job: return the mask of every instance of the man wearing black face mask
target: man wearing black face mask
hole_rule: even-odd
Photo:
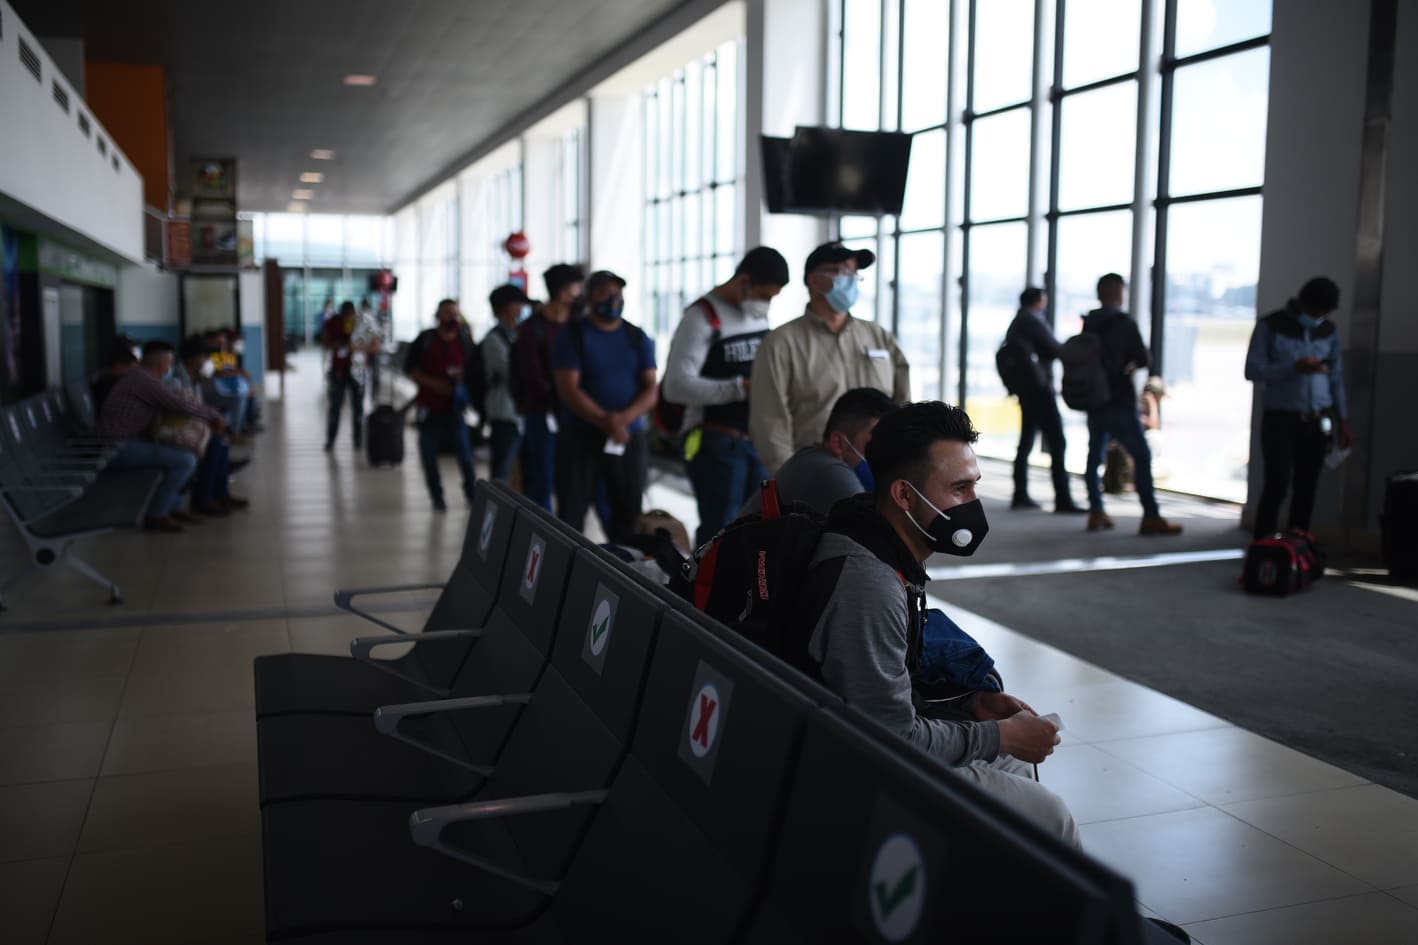
[[[471,442],[463,415],[468,399],[463,380],[466,360],[477,355],[470,333],[463,327],[458,302],[444,298],[437,307],[438,327],[423,331],[410,347],[405,360],[405,372],[418,386],[419,454],[434,511],[447,511],[439,467],[440,441],[451,439],[455,448],[466,498],[471,502],[475,477]]]
[[[886,414],[876,426],[865,452],[875,480],[874,492],[841,501],[832,510],[799,597],[803,623],[797,628],[824,683],[841,697],[929,753],[955,767],[960,774],[1075,846],[1080,842],[1076,825],[1063,801],[1032,778],[1029,765],[1043,762],[1059,741],[1056,727],[1014,696],[997,692],[973,692],[960,705],[969,721],[928,718],[918,713],[911,678],[921,667],[926,575],[923,564],[933,553],[972,555],[989,529],[974,487],[981,476],[972,446],[978,436],[964,410],[939,402],[912,403]]]
[[[572,320],[557,337],[552,350],[552,369],[561,410],[559,440],[556,450],[556,487],[559,518],[580,531],[599,482],[604,481],[610,506],[609,541],[621,544],[632,535],[635,519],[641,513],[648,455],[646,416],[656,399],[656,366],[654,342],[641,329],[623,320],[625,279],[605,270],[592,273],[584,283],[588,316]]]

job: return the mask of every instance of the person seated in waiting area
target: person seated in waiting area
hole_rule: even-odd
[[[890,396],[875,388],[856,388],[846,392],[836,401],[828,418],[822,441],[799,450],[777,471],[776,480],[781,501],[803,503],[825,516],[838,501],[871,489],[874,485],[870,467],[865,458],[865,451],[879,419],[897,406]],[[740,516],[761,512],[762,495],[756,491],[740,510]]]
[[[243,367],[244,342],[239,331],[224,328],[208,333],[207,338],[215,373],[203,384],[204,399],[223,411],[232,434],[238,441],[247,434],[260,432],[261,409],[251,376]]]
[[[963,717],[933,718],[921,715],[913,698],[913,678],[921,668],[926,615],[924,562],[934,553],[971,555],[989,528],[975,490],[981,475],[972,446],[978,436],[964,410],[937,401],[904,405],[880,418],[865,451],[874,479],[874,491],[839,502],[833,509],[803,582],[794,635],[805,645],[808,667],[839,696],[1070,844],[1079,845],[1078,827],[1063,801],[1032,778],[1029,765],[1044,762],[1059,742],[1058,728],[1012,694],[978,690],[955,702]]]
[[[211,435],[203,449],[193,451],[199,458],[198,467],[191,487],[190,506],[193,516],[224,516],[233,510],[248,507],[249,501],[231,494],[229,487],[231,471],[230,447],[225,437]],[[179,359],[167,381],[168,385],[192,403],[200,403],[201,399],[197,379],[211,372],[210,352],[201,337],[194,335],[182,343]]]
[[[117,454],[110,462],[110,468],[157,467],[163,469],[163,476],[149,504],[144,526],[151,531],[181,532],[183,522],[191,523],[198,520],[179,508],[180,491],[197,469],[197,458],[190,450],[156,443],[150,438],[155,422],[170,414],[188,415],[208,422],[216,435],[227,429],[222,415],[211,407],[190,401],[165,385],[162,379],[172,370],[175,357],[173,345],[160,341],[149,341],[144,345],[140,365],[121,377],[106,398],[99,417],[98,434],[121,442]]]

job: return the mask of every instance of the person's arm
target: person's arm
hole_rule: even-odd
[[[1245,363],[1245,379],[1252,382],[1266,383],[1284,379],[1296,373],[1296,366],[1294,362],[1279,362],[1274,357],[1273,330],[1262,320],[1257,322],[1251,337]]]
[[[904,404],[913,401],[910,380],[910,366],[909,361],[902,351],[894,336],[887,332],[887,341],[893,363],[893,386],[892,397],[899,404]]]
[[[1133,366],[1128,370],[1129,376],[1133,371],[1150,368],[1150,354],[1146,345],[1143,340],[1139,327],[1133,319],[1127,317],[1128,352],[1125,358],[1125,365]]]
[[[190,400],[178,393],[156,378],[152,378],[151,383],[145,383],[136,393],[144,403],[164,413],[189,415],[215,424],[222,423],[222,413],[199,402]],[[143,370],[141,367],[133,370]]]
[[[451,396],[453,392],[452,383],[445,377],[441,377],[422,370],[423,357],[427,350],[428,340],[422,335],[411,345],[405,361],[405,373],[420,387],[445,396]]]
[[[977,760],[992,760],[1001,752],[999,721],[968,722],[925,718],[916,713],[912,699],[912,682],[906,667],[907,641],[907,615],[899,579],[886,565],[849,559],[843,565],[836,587],[851,589],[833,593],[814,630],[809,647],[815,657],[820,653],[823,682],[843,699],[924,750],[953,766],[965,765]]]
[[[793,455],[794,436],[792,414],[787,401],[787,392],[791,383],[791,368],[786,346],[778,343],[776,333],[770,333],[764,340],[757,353],[751,373],[750,431],[761,460],[772,475]]]
[[[696,302],[685,310],[672,339],[664,374],[664,392],[668,399],[682,404],[704,406],[730,403],[742,400],[746,397],[742,378],[713,379],[701,377],[700,373],[707,357],[715,332],[706,315],[703,304]]]
[[[549,401],[557,388],[554,383],[550,362],[550,352],[546,350],[545,334],[538,330],[538,322],[530,320],[521,326],[515,356],[519,358],[519,378],[524,391],[524,399],[529,403],[544,403]],[[564,326],[561,335],[569,331],[569,326]]]
[[[498,331],[494,330],[484,341],[480,349],[489,388],[505,385],[508,376],[511,351],[507,341]]]
[[[641,350],[639,354],[640,370],[638,378],[639,390],[634,400],[624,410],[610,411],[608,419],[608,436],[616,442],[628,443],[630,438],[629,427],[652,409],[658,397],[654,340],[642,334]]]
[[[1037,316],[1030,315],[1016,319],[1028,343],[1041,362],[1048,363],[1058,358],[1061,346],[1046,323]]]
[[[562,405],[603,433],[607,432],[609,413],[599,406],[580,386],[581,371],[577,370],[554,368],[553,373],[556,392]]]
[[[1337,333],[1333,337],[1333,342],[1329,356],[1323,363],[1327,371],[1333,407],[1337,416],[1337,436],[1339,448],[1348,449],[1353,445],[1353,433],[1347,418],[1347,400],[1343,380],[1343,369],[1340,343]]]

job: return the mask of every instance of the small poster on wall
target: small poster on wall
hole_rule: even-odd
[[[184,269],[190,266],[192,261],[191,224],[188,220],[170,220],[165,223],[167,228],[166,251],[166,265],[168,269]]]
[[[203,158],[193,158],[191,163],[192,175],[192,198],[197,199],[224,199],[230,201],[234,210],[236,195],[236,163],[234,158]]]
[[[224,221],[196,220],[192,221],[192,262],[196,264],[211,265],[235,265],[237,261],[238,246],[237,221],[233,219]]]

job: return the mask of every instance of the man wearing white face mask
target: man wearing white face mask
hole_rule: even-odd
[[[773,248],[759,247],[750,250],[738,265],[732,278],[706,293],[686,309],[672,339],[663,380],[664,399],[684,405],[685,459],[701,517],[695,543],[703,544],[734,518],[738,509],[767,474],[749,431],[750,375],[759,346],[769,331],[768,305],[789,281],[788,262]]]
[[[519,324],[531,315],[531,301],[522,290],[514,284],[505,284],[493,290],[488,299],[496,322],[478,347],[486,378],[486,411],[490,429],[490,478],[506,484],[510,476],[512,463],[518,453],[522,438],[521,422],[509,383],[509,367]]]
[[[975,491],[981,473],[972,447],[978,436],[964,410],[939,402],[908,404],[881,417],[865,450],[874,478],[874,491],[841,501],[833,508],[802,586],[791,636],[807,653],[806,668],[846,701],[1075,847],[1079,844],[1078,827],[1063,801],[1031,777],[1029,765],[1043,763],[1060,741],[1057,726],[1011,694],[995,691],[969,691],[950,718],[920,715],[913,697],[913,679],[922,670],[926,627],[925,587],[929,579],[923,564],[935,553],[971,556],[985,538],[989,525]]]
[[[769,333],[760,347],[751,377],[750,431],[766,468],[775,473],[797,450],[816,442],[838,397],[852,388],[871,387],[889,394],[900,404],[910,398],[909,363],[889,331],[877,324],[854,317],[849,313],[859,294],[859,271],[871,267],[876,257],[868,250],[852,250],[835,241],[818,247],[808,256],[803,277],[811,298],[804,314]]]

